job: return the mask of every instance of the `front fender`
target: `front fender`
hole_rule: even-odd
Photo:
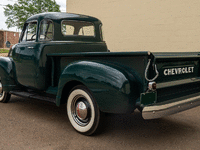
[[[131,93],[131,90],[136,89],[133,84],[137,83],[136,82],[132,82],[133,78],[131,78],[128,72],[119,66],[101,63],[97,62],[85,61],[80,61],[71,64],[64,69],[59,80],[57,100],[56,104],[59,105],[60,103],[60,99],[63,91],[62,91],[64,87],[68,82],[73,81],[77,81],[82,83],[90,89],[94,96],[99,107],[101,111],[105,112],[120,113],[125,113],[133,111],[135,109],[136,95],[140,95],[135,93],[138,91],[132,91]]]
[[[8,92],[12,90],[15,86],[16,88],[16,82],[14,81],[13,70],[13,63],[11,58],[7,57],[0,57],[0,73],[1,81],[3,86],[3,90],[5,91],[9,91]]]

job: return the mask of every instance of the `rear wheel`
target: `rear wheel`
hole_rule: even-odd
[[[11,94],[10,94],[7,92],[3,91],[2,83],[0,81],[0,102],[5,103],[6,103],[10,100]]]
[[[67,103],[67,112],[69,120],[74,129],[79,132],[86,135],[90,135],[96,132],[99,125],[100,119],[100,111],[98,107],[94,98],[91,93],[85,86],[79,85],[72,89],[69,95]]]

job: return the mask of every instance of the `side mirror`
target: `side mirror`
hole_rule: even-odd
[[[10,48],[11,44],[9,41],[5,41],[7,42],[5,43],[7,48]]]

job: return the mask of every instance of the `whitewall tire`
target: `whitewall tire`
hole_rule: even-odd
[[[11,94],[8,93],[10,92],[7,92],[3,91],[2,83],[0,81],[0,102],[5,103],[7,103],[10,99]]]
[[[72,89],[69,95],[67,103],[67,112],[69,120],[74,129],[80,133],[87,135],[90,135],[96,132],[100,122],[100,111],[98,107],[94,98],[91,93],[85,86],[79,85]]]

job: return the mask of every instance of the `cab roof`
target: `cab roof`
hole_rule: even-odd
[[[48,12],[46,13],[42,13],[34,15],[28,18],[26,22],[28,22],[34,20],[50,19],[53,20],[64,20],[62,19],[72,20],[87,21],[94,22],[99,21],[97,22],[101,21],[97,19],[97,18],[89,16],[78,14],[69,13],[59,12]]]

